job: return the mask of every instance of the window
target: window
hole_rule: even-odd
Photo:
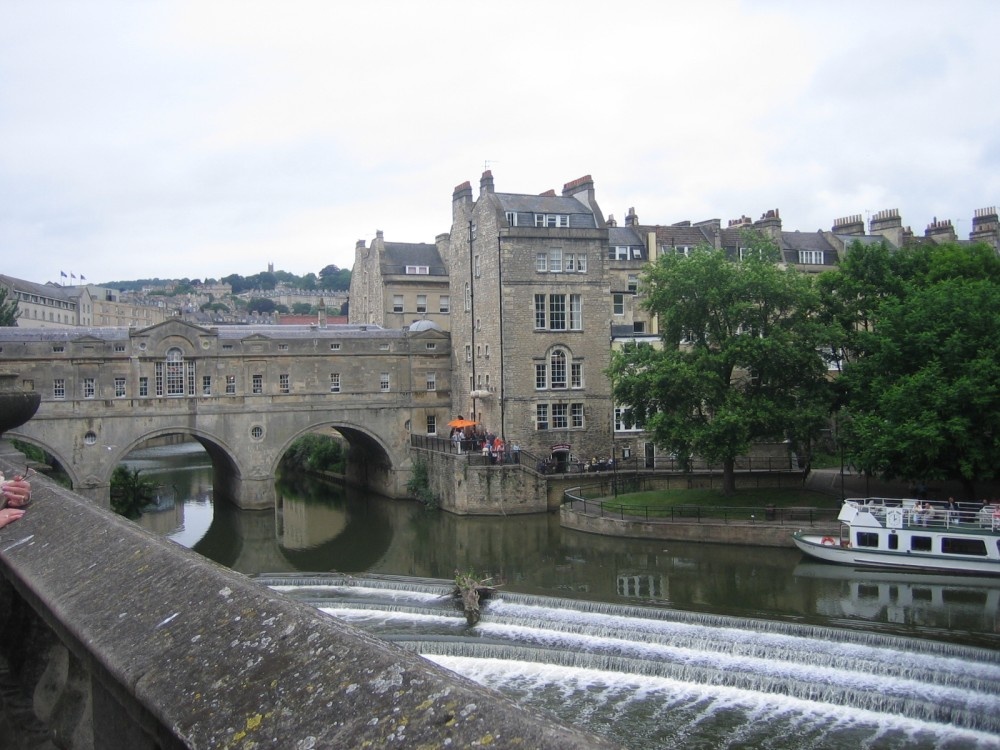
[[[426,420],[426,435],[436,435],[436,415],[427,415]]]
[[[330,373],[330,393],[341,393],[341,373]]]
[[[431,351],[431,350],[435,350],[437,345],[435,342],[429,342],[425,343],[425,349]]]
[[[407,265],[405,268],[405,273],[409,275],[411,274],[424,275],[429,274],[429,267],[422,265]]]
[[[547,364],[535,364],[535,386],[536,390],[542,390],[546,388],[547,384]]]
[[[570,306],[569,310],[570,314],[570,330],[582,330],[582,297],[578,294],[571,294],[569,297]]]
[[[126,348],[124,344],[115,344],[114,347],[114,352],[118,353],[122,353],[125,352]]]
[[[393,313],[402,313],[404,310],[404,302],[403,295],[393,295]]]
[[[229,351],[233,350],[233,345],[231,344],[223,344],[221,348],[225,351]]]
[[[542,273],[547,272],[548,268],[548,256],[546,252],[536,252],[536,271]]]
[[[202,395],[208,396],[212,395],[211,380],[211,375],[203,375],[202,378]]]
[[[645,321],[633,321],[633,333],[645,333]]]
[[[490,344],[485,344],[484,350],[484,354],[485,358],[490,358]]]
[[[517,212],[511,211],[507,211],[505,215],[509,226],[513,227],[517,227]]]
[[[379,381],[380,387],[380,391],[385,392],[390,391],[390,380],[389,373],[385,372],[380,373],[380,377]]]
[[[637,293],[638,285],[638,276],[635,274],[628,274],[628,291],[631,293]]]
[[[95,378],[83,378],[83,397],[86,399],[94,399],[96,391]]]
[[[549,330],[566,330],[566,295],[559,294],[549,295]]]
[[[559,214],[535,214],[535,227],[560,228],[569,227],[569,215]]]
[[[426,376],[426,391],[436,391],[436,372],[429,372]]]
[[[228,395],[235,395],[236,391],[236,377],[233,375],[227,375],[226,380],[225,393]]]
[[[165,367],[166,375],[165,380],[166,388],[165,392],[167,396],[180,396],[184,395],[184,380],[185,364],[183,354],[180,349],[175,347],[168,350],[166,358]],[[157,395],[164,395],[158,391]]]
[[[561,349],[556,349],[551,353],[550,360],[550,368],[551,388],[556,389],[565,389],[567,386],[566,352]]]
[[[536,404],[536,430],[548,430],[549,425],[548,414],[548,404]]]
[[[552,404],[552,429],[566,429],[568,425],[567,419],[568,409],[568,404]]]
[[[250,433],[252,438],[256,440],[260,440],[263,436],[264,432],[263,428],[259,425],[254,425],[251,429]]]
[[[465,282],[464,289],[464,311],[469,312],[471,308],[471,293],[470,284],[467,282]]]
[[[573,272],[582,273],[586,272],[587,264],[586,260],[587,256],[583,253],[565,253],[565,268],[566,272]]]
[[[474,255],[474,278],[481,278],[481,255]]]
[[[279,351],[287,351],[289,348],[288,344],[279,344],[277,348],[278,348]]]
[[[878,533],[872,532],[858,532],[856,535],[856,547],[862,547],[877,548],[879,545],[879,537]]]
[[[911,544],[911,551],[930,552],[932,549],[931,538],[923,536],[912,536],[910,540]]]
[[[466,362],[472,362],[472,351],[471,344],[465,344],[465,350]]]
[[[625,295],[622,293],[615,293],[613,296],[613,314],[616,316],[623,316],[625,311],[625,305],[624,301]]]
[[[571,363],[571,387],[576,389],[583,388],[582,363]]]
[[[823,251],[815,250],[798,250],[799,264],[822,265],[824,261],[824,255]]]
[[[439,313],[446,314],[450,313],[450,295],[440,295],[439,298]]]
[[[417,297],[416,311],[419,313],[427,313],[427,294],[418,294]]]
[[[126,395],[126,378],[122,376],[115,376],[114,381],[115,398],[124,398]]]
[[[475,321],[475,330],[477,331],[481,331],[482,329],[481,318],[477,317]]]
[[[477,358],[481,358],[482,356],[482,345],[477,343],[476,348],[476,354]]]
[[[252,374],[252,393],[258,395],[263,393],[263,374]]]
[[[549,272],[555,273],[559,273],[563,271],[562,262],[562,250],[554,249],[549,252],[548,257],[549,262],[548,267]]]
[[[341,348],[341,344],[339,343],[331,343],[330,346],[331,351],[339,351]]]
[[[941,540],[941,553],[950,554],[970,555],[979,556],[986,556],[987,552],[984,541],[976,538],[957,538],[943,537]]]
[[[535,318],[534,329],[546,329],[546,295],[542,294],[534,294],[535,308]]]
[[[642,425],[635,420],[634,417],[628,416],[626,407],[616,407],[614,411],[615,432],[641,432],[643,429]]]
[[[629,246],[614,246],[609,249],[608,257],[612,260],[628,260],[631,255]]]
[[[65,347],[62,345],[54,345],[51,350],[55,353],[61,353],[65,351]]]
[[[387,351],[391,348],[390,347],[389,343],[380,343],[379,348],[380,351]]]
[[[290,385],[289,374],[279,374],[279,393],[286,394],[290,393]]]
[[[571,427],[576,428],[582,428],[584,425],[583,403],[573,403],[571,406]]]
[[[139,397],[148,397],[149,394],[148,381],[149,380],[147,376],[140,376],[139,381]]]
[[[53,379],[53,398],[59,400],[65,399],[65,379],[61,378]]]

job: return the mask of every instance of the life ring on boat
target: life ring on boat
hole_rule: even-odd
[[[836,543],[833,537],[828,536],[824,536],[821,541],[822,545],[828,546],[832,546]]]

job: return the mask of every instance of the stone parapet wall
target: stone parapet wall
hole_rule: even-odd
[[[7,746],[135,750],[150,748],[240,748],[471,747],[566,748],[609,747],[603,740],[530,713],[503,697],[307,606],[263,587],[102,509],[41,477],[34,484],[34,503],[24,518],[0,529],[0,654],[10,667],[2,676],[19,686],[24,698],[12,712],[7,699],[0,715],[0,742]],[[7,455],[0,456],[0,469],[12,474],[21,466]]]
[[[496,515],[538,513],[558,507],[558,501],[550,507],[548,496],[548,484],[545,477],[519,464],[493,465],[483,463],[477,454],[456,454],[412,448],[414,460],[427,463],[430,487],[443,510],[462,515]]]

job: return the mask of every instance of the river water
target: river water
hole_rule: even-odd
[[[1000,728],[1000,581],[993,579],[875,573],[808,562],[795,550],[613,539],[562,530],[555,515],[467,518],[428,512],[417,504],[383,499],[309,479],[278,483],[279,511],[239,511],[230,502],[213,502],[209,458],[183,446],[134,452],[127,463],[161,484],[160,509],[143,515],[141,525],[209,557],[521,701],[604,735],[629,748],[998,748]],[[470,629],[448,594],[456,569],[494,578],[500,593],[484,604],[481,624]]]

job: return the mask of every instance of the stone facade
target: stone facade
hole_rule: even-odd
[[[370,246],[361,241],[357,242],[351,279],[349,323],[374,324],[389,328],[400,328],[422,320],[431,321],[444,330],[449,330],[451,302],[447,269],[441,259],[449,238],[447,234],[438,235],[435,244],[417,243],[385,242],[382,231],[378,231]]]
[[[213,457],[217,489],[244,507],[271,507],[274,503],[273,477],[280,458],[294,439],[311,431],[337,429],[351,445],[348,479],[391,497],[403,497],[410,472],[409,435],[445,432],[451,408],[449,334],[428,322],[395,331],[365,326],[239,326],[204,328],[174,319],[146,329],[111,328],[30,330],[0,327],[0,370],[17,373],[23,387],[41,393],[42,402],[33,420],[10,433],[51,453],[67,471],[75,489],[106,505],[112,469],[134,448],[151,438],[177,433],[200,441]]]
[[[538,195],[495,192],[491,171],[482,174],[479,197],[474,201],[469,183],[457,186],[453,194],[453,219],[446,261],[452,284],[453,410],[537,456],[561,462],[607,455],[612,450],[610,384],[605,374],[610,352],[608,241],[608,227],[595,199],[593,182],[589,176],[565,185],[560,197],[552,191]]]

